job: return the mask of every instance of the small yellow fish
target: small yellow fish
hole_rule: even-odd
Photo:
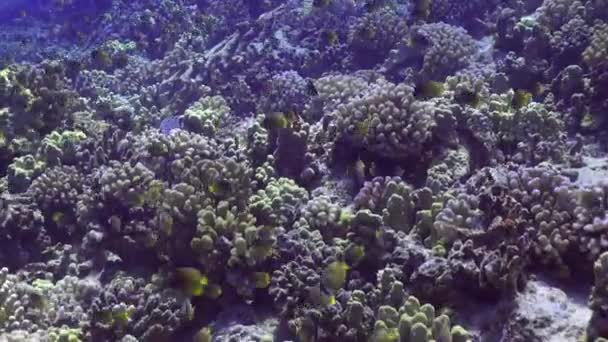
[[[511,106],[516,110],[518,110],[526,106],[531,102],[533,95],[529,92],[521,89],[517,89],[514,93],[511,103]]]
[[[147,248],[154,248],[158,242],[158,235],[154,234],[149,234],[142,238],[144,246]]]
[[[219,285],[215,284],[209,284],[205,289],[205,296],[212,299],[216,299],[220,297],[222,294],[223,293],[221,288]]]
[[[178,286],[182,289],[186,295],[191,296],[202,296],[208,284],[208,278],[204,275],[197,269],[192,267],[180,267],[175,270],[175,274]]]
[[[113,322],[116,326],[121,327],[126,327],[128,324],[130,320],[130,316],[128,311],[126,310],[120,310],[120,311],[113,313],[112,316]]]
[[[145,203],[146,198],[145,198],[144,194],[133,194],[129,196],[128,194],[126,197],[127,201],[132,205],[136,207],[143,207]]]
[[[221,180],[215,180],[211,182],[208,186],[208,190],[211,194],[220,196],[230,192],[231,190],[231,185],[229,181],[223,179]]]
[[[326,30],[324,31],[323,32],[323,37],[327,44],[328,44],[331,46],[336,45],[338,42],[339,38],[337,32],[332,30]]]
[[[298,113],[292,110],[290,110],[284,113],[280,112],[274,112],[270,114],[266,114],[264,119],[262,123],[263,127],[271,131],[279,129],[287,128],[291,128],[299,121],[299,117]]]
[[[267,114],[265,117],[263,121],[263,125],[266,129],[271,130],[290,127],[290,123],[288,119],[285,114],[278,112],[273,112],[275,113]]]
[[[416,19],[425,20],[429,18],[431,11],[431,0],[415,0],[414,9],[413,13]]]
[[[316,306],[324,307],[334,305],[336,304],[336,299],[334,295],[325,293],[318,284],[317,286],[313,286],[307,289],[308,293],[308,298],[311,303]]]
[[[326,287],[332,290],[337,291],[345,285],[347,277],[347,273],[350,268],[345,262],[341,261],[335,261],[328,265],[323,273],[323,280]]]
[[[325,297],[325,305],[328,306],[334,305],[336,304],[336,300],[334,295],[327,295],[329,296]]]
[[[370,341],[379,342],[398,342],[400,339],[399,329],[395,328],[389,328],[384,324],[376,324],[373,334]]]
[[[443,83],[434,81],[429,81],[416,85],[415,90],[415,96],[424,99],[428,99],[438,97],[442,95],[444,91],[444,87]]]
[[[207,327],[200,329],[195,335],[193,339],[193,342],[211,342],[213,337],[211,328]]]
[[[342,208],[340,212],[339,218],[338,221],[341,225],[349,225],[355,216],[351,208]]]
[[[113,323],[113,319],[111,311],[107,310],[104,310],[96,314],[96,319],[97,319],[105,324],[109,324],[108,325]]]
[[[411,48],[415,48],[417,50],[412,50],[412,52],[416,52],[422,49],[422,50],[429,46],[429,40],[424,36],[420,34],[415,34],[410,36],[406,39],[405,43],[407,43],[405,45],[411,49]]]
[[[345,255],[350,264],[356,265],[357,264],[365,257],[365,247],[362,245],[355,245],[347,249]]]
[[[307,82],[306,91],[309,96],[317,96],[319,95],[315,85],[314,86],[314,82],[312,80],[308,80]]]
[[[476,92],[469,90],[464,90],[457,92],[453,99],[459,104],[462,105],[468,105],[473,107],[477,107],[479,105],[480,101],[481,100],[479,96]]]
[[[112,59],[110,55],[107,51],[100,49],[96,49],[91,52],[91,57],[94,63],[103,68],[109,67],[112,63]]]
[[[265,272],[256,272],[254,273],[255,287],[258,288],[266,288],[270,285],[271,281],[271,276],[269,273]]]
[[[57,225],[61,224],[65,217],[65,215],[63,212],[57,211],[52,214],[52,221]]]
[[[533,86],[531,91],[534,97],[535,96],[539,96],[543,94],[545,90],[545,89],[544,85],[540,82],[536,82]]]

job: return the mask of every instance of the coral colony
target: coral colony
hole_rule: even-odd
[[[422,342],[608,342],[608,2],[601,0],[49,0],[27,1],[3,0],[0,9],[0,342],[161,342],[165,341]]]

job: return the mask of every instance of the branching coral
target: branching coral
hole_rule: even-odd
[[[73,131],[61,131],[63,132],[54,131],[49,134],[42,140],[41,153],[44,157],[44,159],[48,165],[73,164],[76,158],[76,144],[77,144],[86,138],[86,134],[78,130]]]
[[[376,153],[384,157],[398,160],[413,157],[418,157],[422,152],[426,143],[431,141],[433,130],[436,126],[434,108],[425,102],[416,101],[414,97],[414,89],[404,84],[397,85],[381,79],[372,85],[361,95],[342,105],[338,106],[336,113],[338,119],[337,126],[342,136],[354,146]]]
[[[295,224],[297,226],[304,226],[308,230],[317,230],[328,240],[334,237],[343,237],[346,231],[349,215],[352,215],[349,208],[343,208],[338,205],[325,196],[321,196],[310,199],[303,207],[301,217]]]
[[[45,163],[37,160],[31,155],[26,155],[21,157],[15,158],[14,162],[8,166],[8,187],[10,192],[21,192],[25,191],[33,179],[41,174],[46,166]]]
[[[358,18],[350,25],[348,39],[349,47],[355,51],[355,61],[361,65],[365,66],[374,64],[380,62],[387,57],[390,51],[398,44],[400,39],[407,34],[408,27],[400,15],[396,13],[387,6]]]
[[[382,214],[384,223],[396,230],[409,231],[412,227],[414,222],[415,210],[414,196],[412,188],[398,177],[390,178],[377,177],[366,183],[354,199],[357,208],[364,208],[372,210],[377,213]]]
[[[590,44],[583,52],[583,60],[591,67],[595,66],[608,58],[608,53],[605,51],[608,51],[608,24],[598,24],[593,27],[593,33]]]
[[[76,224],[76,208],[81,196],[84,192],[83,176],[74,167],[55,167],[47,170],[38,178],[33,182],[28,191],[38,202],[42,212],[49,227],[55,227],[54,232],[61,232],[59,236],[72,234],[79,228]]]
[[[297,219],[300,209],[308,199],[308,195],[307,191],[288,178],[281,178],[272,181],[262,190],[260,190],[249,199],[249,207],[261,224],[282,225],[288,227]]]
[[[203,97],[196,102],[187,109],[184,114],[184,124],[186,128],[195,132],[203,134],[207,136],[213,136],[217,131],[222,123],[230,113],[230,109],[224,99],[220,96],[213,96],[211,97]]]
[[[187,306],[189,305],[188,300],[175,290],[158,288],[147,283],[146,279],[117,275],[105,289],[94,298],[87,312],[91,319],[90,324],[83,329],[83,334],[89,338],[98,340],[116,340],[128,334],[144,341],[150,341],[167,338],[191,319]]]
[[[413,28],[412,35],[412,39],[420,48],[424,50],[424,58],[421,72],[426,79],[439,80],[443,80],[447,76],[467,66],[472,60],[476,52],[477,47],[472,37],[463,28],[443,23],[434,23],[430,24],[424,24]]]

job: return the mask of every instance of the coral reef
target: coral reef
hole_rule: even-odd
[[[0,341],[373,341],[538,341],[552,339],[608,340],[608,185],[606,181],[608,110],[608,5],[602,0],[457,1],[451,0],[287,0],[246,1],[232,0],[73,0],[0,3]]]

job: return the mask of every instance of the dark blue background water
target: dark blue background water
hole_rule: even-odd
[[[21,18],[24,16],[30,16],[44,18],[50,17],[57,9],[61,9],[61,13],[69,15],[72,14],[77,14],[81,12],[102,11],[107,9],[111,6],[112,0],[0,0],[0,23],[10,21]]]

